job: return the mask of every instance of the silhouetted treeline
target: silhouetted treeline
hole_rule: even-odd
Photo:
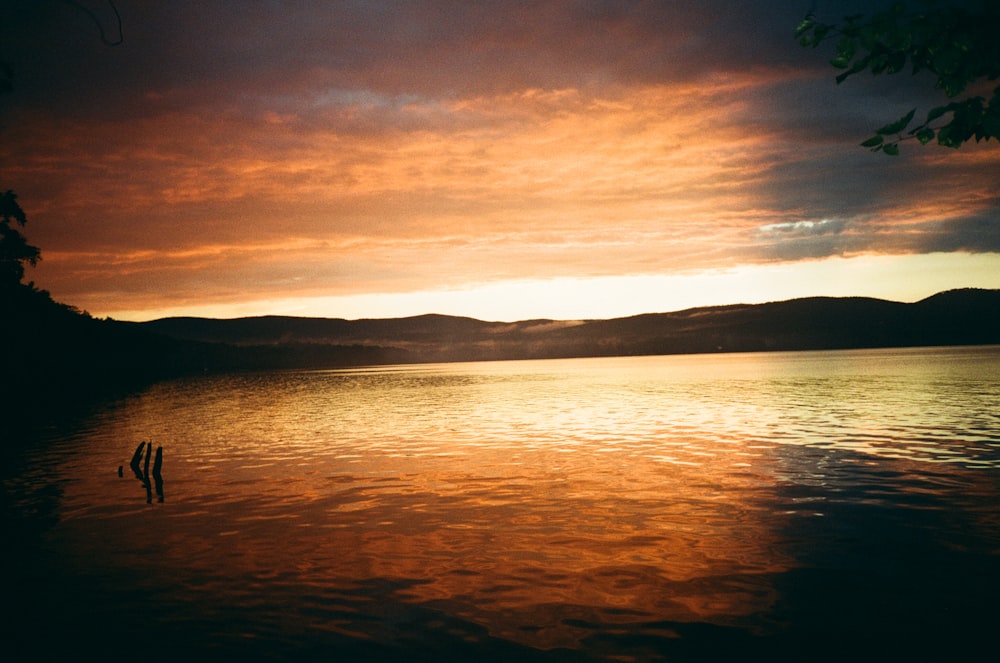
[[[422,362],[763,351],[989,344],[1000,344],[1000,290],[954,290],[909,305],[870,298],[809,298],[764,304],[709,307],[607,320],[571,321],[533,320],[511,323],[489,322],[459,317],[428,315],[397,319],[353,320],[280,317],[274,316],[228,320],[173,318],[144,323],[98,320],[52,300],[45,292],[22,284],[0,291],[0,337],[5,361],[0,396],[8,413],[34,413],[137,388],[164,378],[224,371],[343,367]]]
[[[19,424],[21,419],[39,421],[48,412],[131,391],[162,379],[213,372],[285,368],[326,368],[404,362],[410,357],[404,352],[362,345],[345,346],[294,343],[253,347],[214,342],[203,342],[172,338],[135,323],[95,318],[52,300],[48,293],[23,283],[0,288],[0,343],[3,359],[0,399],[3,409],[1,424]]]
[[[0,316],[4,321],[0,334],[4,357],[4,370],[0,393],[6,405],[43,409],[50,403],[72,399],[82,399],[133,386],[184,371],[188,360],[187,343],[132,326],[107,320],[98,320],[52,300],[47,293],[21,283],[0,290]]]
[[[1000,291],[967,289],[944,292],[913,304],[858,297],[846,298],[815,297],[763,304],[692,308],[678,312],[649,314],[606,320],[563,321],[530,320],[511,323],[487,322],[461,317],[427,315],[398,319],[351,320],[270,316],[229,320],[197,318],[171,318],[143,323],[144,327],[177,339],[229,344],[259,352],[265,347],[304,348],[334,344],[373,347],[393,346],[401,361],[453,361],[635,355],[993,344],[1000,343]]]

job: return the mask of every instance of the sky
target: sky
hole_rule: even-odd
[[[23,234],[42,251],[42,261],[25,276],[58,300],[100,317],[142,321],[175,314],[220,317],[273,314],[356,319],[440,313],[503,321],[537,318],[596,319],[709,305],[774,301],[805,296],[869,296],[908,302],[957,287],[1000,288],[1000,146],[996,141],[954,149],[906,144],[897,158],[867,152],[858,143],[914,106],[925,110],[942,102],[925,77],[859,75],[837,86],[829,49],[802,49],[793,38],[794,27],[810,9],[832,22],[853,11],[871,11],[871,2],[769,0],[398,2],[385,1],[115,0],[125,40],[115,47],[101,41],[117,39],[117,20],[108,0],[0,0],[0,59],[14,71],[14,91],[0,98],[0,188],[14,190],[29,219]]]

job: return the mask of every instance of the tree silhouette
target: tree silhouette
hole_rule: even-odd
[[[0,288],[6,289],[9,287],[19,285],[24,275],[25,264],[35,266],[40,258],[40,251],[37,247],[30,245],[16,226],[24,227],[27,222],[26,215],[18,203],[16,194],[9,189],[0,194]],[[7,63],[0,62],[0,94],[11,92],[12,69]]]
[[[26,215],[18,203],[16,194],[9,189],[0,194],[0,287],[5,289],[12,286],[20,285],[24,275],[26,265],[35,266],[41,258],[40,249],[29,244],[16,226],[24,227],[27,221]],[[101,20],[85,5],[75,0],[60,0],[65,4],[82,11],[97,27],[101,41],[107,46],[117,46],[124,42],[121,16],[113,0],[107,2],[115,17],[117,37],[108,38]],[[9,63],[0,60],[0,94],[12,92],[14,74],[13,69]],[[32,283],[26,287],[34,288]]]
[[[16,226],[24,226],[27,221],[26,216],[17,201],[17,197],[11,190],[0,193],[0,285],[6,287],[20,284],[24,276],[25,264],[35,266],[40,258],[40,249],[29,244]]]
[[[845,17],[840,24],[824,24],[810,14],[799,24],[795,34],[803,47],[814,47],[836,38],[836,55],[829,63],[842,71],[836,78],[837,83],[866,70],[875,75],[900,73],[909,67],[912,74],[927,71],[934,77],[934,87],[952,101],[930,109],[922,123],[910,126],[917,112],[915,108],[902,117],[879,128],[874,135],[861,143],[864,147],[890,155],[898,155],[900,141],[911,139],[927,144],[936,138],[940,145],[957,148],[974,138],[977,142],[1000,137],[1000,86],[993,89],[989,100],[980,95],[958,98],[969,89],[1000,78],[1000,2],[984,0],[959,6],[955,3],[938,4],[933,0],[926,0],[921,11],[910,13],[903,2],[896,2],[887,10],[867,17],[859,14]]]

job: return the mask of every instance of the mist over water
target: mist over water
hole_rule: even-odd
[[[386,659],[697,660],[758,654],[775,658],[878,657],[918,653],[968,654],[985,642],[998,614],[993,602],[1000,585],[1000,347],[499,362],[223,375],[161,383],[106,408],[33,449],[4,484],[11,513],[37,533],[38,551],[25,623],[40,619],[68,634],[79,652],[158,640],[146,655],[203,651],[260,658],[352,656]],[[147,491],[136,477],[116,473],[143,439],[163,448],[163,501],[147,503]],[[16,641],[30,648],[30,630]]]

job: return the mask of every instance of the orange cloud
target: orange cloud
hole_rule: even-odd
[[[954,234],[940,229],[995,211],[996,152],[971,149],[948,161],[938,153],[917,157],[927,176],[945,184],[930,196],[890,165],[859,150],[846,158],[851,166],[840,171],[830,166],[830,155],[851,149],[785,131],[760,101],[760,91],[795,79],[788,71],[715,74],[698,81],[630,86],[532,88],[436,98],[340,88],[313,95],[311,104],[276,104],[274,108],[231,108],[215,114],[173,110],[121,122],[75,122],[42,115],[26,122],[31,128],[5,147],[13,181],[31,218],[28,237],[42,247],[44,260],[33,277],[59,298],[94,312],[174,303],[417,291],[469,286],[505,280],[675,273],[779,260],[940,250]],[[973,245],[954,240],[962,251]]]

